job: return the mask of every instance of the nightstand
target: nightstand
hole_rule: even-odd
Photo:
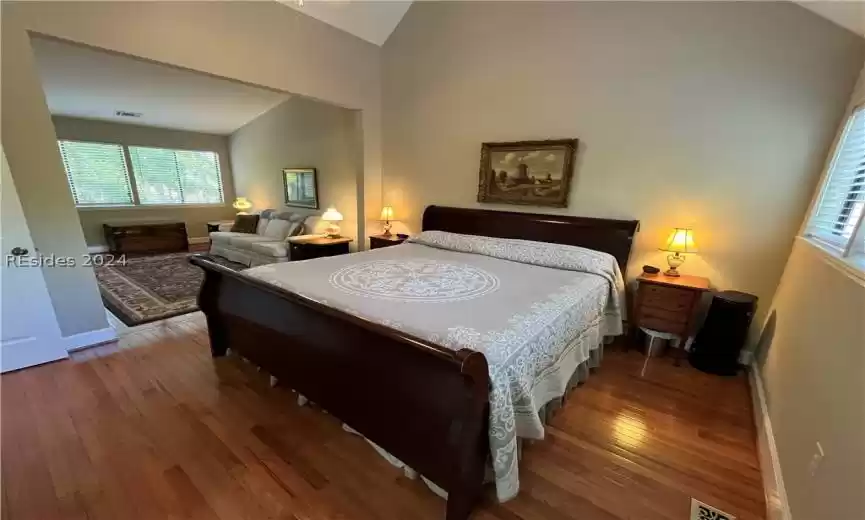
[[[290,242],[290,253],[289,258],[291,261],[311,259],[349,253],[349,244],[353,239],[346,237],[332,238],[315,236],[308,238],[294,240]]]
[[[385,236],[387,235],[374,235],[369,237],[370,243],[370,249],[374,249],[392,246],[401,244],[407,239],[401,238],[395,234]]]
[[[675,335],[684,340],[693,334],[695,315],[703,293],[709,290],[709,279],[701,277],[686,275],[671,277],[660,274],[649,276],[644,273],[637,278],[638,286],[634,311],[634,324],[638,327]]]

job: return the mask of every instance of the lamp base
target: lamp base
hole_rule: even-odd
[[[391,236],[392,223],[390,221],[386,221],[383,225],[383,229],[382,236],[389,237]]]
[[[332,223],[326,228],[325,233],[328,238],[341,238],[339,225]]]
[[[671,268],[663,273],[667,276],[674,277],[679,277],[680,273],[676,269],[683,264],[686,258],[678,253],[675,253],[667,256],[668,265]]]

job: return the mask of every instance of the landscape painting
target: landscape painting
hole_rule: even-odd
[[[559,140],[487,143],[482,144],[478,201],[482,202],[561,207],[567,207],[575,157],[578,141],[574,139]]]

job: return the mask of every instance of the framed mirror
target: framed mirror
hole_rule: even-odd
[[[315,168],[287,168],[283,170],[283,177],[285,204],[287,206],[299,207],[313,209],[318,209],[319,205],[317,191],[317,173]]]

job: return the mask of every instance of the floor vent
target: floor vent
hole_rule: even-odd
[[[691,501],[691,509],[690,520],[736,520],[736,517],[728,513],[726,513],[692,498]]]

